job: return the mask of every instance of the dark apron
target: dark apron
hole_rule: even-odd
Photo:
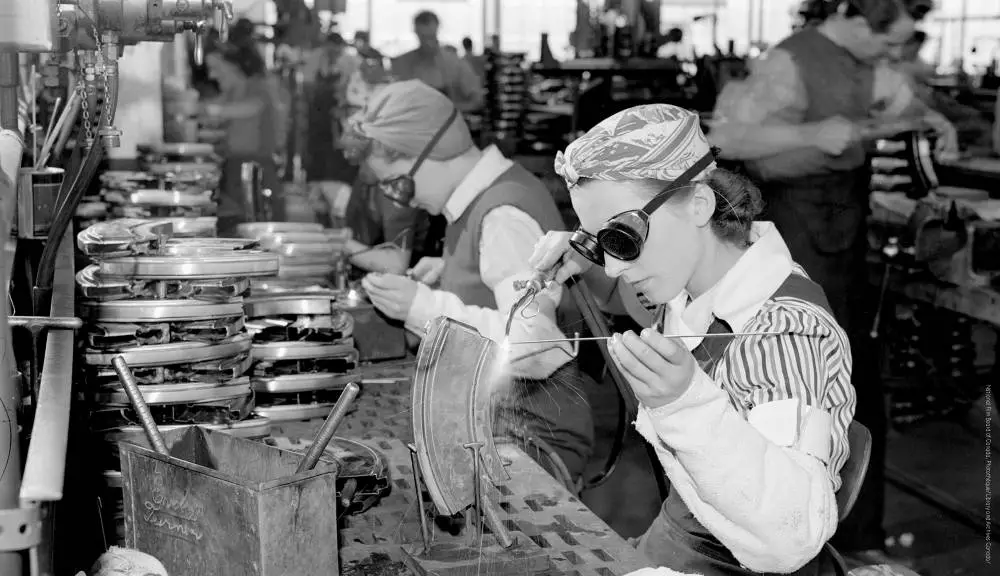
[[[517,379],[510,393],[499,395],[494,404],[494,434],[498,437],[508,436],[517,441],[519,446],[549,472],[553,472],[551,461],[544,454],[538,445],[524,440],[532,436],[538,438],[551,447],[564,463],[573,481],[579,480],[592,453],[594,441],[594,432],[592,412],[585,391],[588,387],[583,380],[589,377],[578,369],[577,362],[573,361],[563,366],[546,380]]]
[[[278,178],[274,158],[257,155],[234,154],[227,156],[223,163],[218,206],[218,214],[217,233],[219,237],[235,237],[237,225],[248,222],[265,220],[264,202],[269,202],[270,210],[269,220],[274,221],[285,221],[287,217],[283,188]],[[246,162],[256,162],[261,166],[263,189],[271,189],[272,195],[269,201],[262,197],[256,199],[257,213],[253,215],[252,208],[244,198],[241,175],[241,165]]]

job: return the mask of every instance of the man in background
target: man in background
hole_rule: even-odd
[[[432,11],[422,11],[414,18],[414,29],[420,44],[418,48],[392,60],[392,73],[396,80],[419,80],[445,94],[461,112],[475,111],[482,107],[484,100],[484,92],[481,80],[469,65],[456,54],[443,49],[438,40],[439,19]]]
[[[465,37],[462,42],[463,49],[465,53],[463,59],[473,70],[476,74],[482,78],[485,77],[485,60],[484,56],[475,54],[472,39],[469,37]]]
[[[839,527],[833,542],[837,549],[860,564],[886,564],[884,522],[884,470],[887,423],[884,392],[870,336],[873,300],[859,288],[867,285],[867,225],[871,174],[867,160],[866,127],[896,118],[923,119],[938,131],[938,154],[951,157],[957,153],[956,132],[949,122],[914,95],[908,77],[887,65],[886,56],[897,55],[915,31],[914,19],[900,0],[816,0],[809,5],[809,19],[813,22],[780,43],[757,63],[737,96],[719,101],[710,138],[726,158],[742,161],[764,191],[768,210],[765,218],[775,223],[795,260],[825,291],[834,315],[850,337],[854,363],[853,380],[858,395],[855,419],[871,431],[873,443],[869,468],[852,513]]]

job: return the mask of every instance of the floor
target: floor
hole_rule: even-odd
[[[984,454],[987,418],[984,401],[958,421],[928,423],[902,433],[895,431],[891,434],[888,448],[890,465],[948,493],[967,507],[981,512],[984,508],[986,488],[991,488],[986,471],[987,463],[995,471],[994,457]],[[976,530],[888,483],[885,524],[892,555],[912,562],[912,568],[922,576],[984,576],[998,572],[986,562],[986,525]],[[622,535],[628,537],[640,535],[651,521],[659,506],[659,497],[642,439],[633,431],[630,436],[620,464],[607,483],[584,494],[583,501]],[[615,392],[611,386],[590,390],[598,427],[598,437],[603,439],[592,464],[592,473],[600,471],[611,444],[617,420]]]

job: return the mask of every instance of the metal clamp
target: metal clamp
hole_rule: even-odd
[[[25,550],[39,546],[42,540],[43,533],[42,526],[42,513],[41,508],[30,507],[5,510],[0,510],[0,552],[11,552]]]

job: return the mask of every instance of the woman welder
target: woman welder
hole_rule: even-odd
[[[474,144],[464,120],[448,98],[419,80],[391,84],[375,95],[353,130],[371,142],[364,160],[379,181],[377,185],[385,195],[423,209],[432,215],[443,214],[448,221],[443,258],[422,258],[407,275],[368,274],[362,284],[373,304],[388,317],[403,321],[410,332],[422,336],[428,322],[442,315],[475,327],[483,336],[499,341],[504,338],[507,313],[520,294],[517,285],[533,276],[527,261],[544,232],[564,227],[552,196],[538,179],[493,147],[481,151]],[[577,387],[581,378],[567,343],[557,348],[520,345],[511,367],[514,385],[496,396],[498,406],[494,433],[524,441],[528,452],[551,471],[562,471],[568,484],[579,480],[592,449],[593,429],[589,404]],[[536,298],[537,313],[517,316],[509,336],[512,341],[565,338],[556,321],[563,291],[556,285]]]
[[[235,235],[237,225],[244,222],[255,221],[263,217],[262,203],[269,199],[256,198],[257,207],[249,206],[245,200],[241,184],[241,164],[252,161],[260,166],[263,188],[271,190],[269,220],[284,221],[285,209],[282,190],[277,175],[275,154],[280,150],[284,135],[284,112],[278,88],[267,74],[265,64],[258,50],[251,44],[236,44],[222,44],[206,55],[206,63],[211,77],[218,82],[221,94],[219,98],[203,106],[205,114],[210,118],[219,121],[226,127],[226,137],[221,151],[224,161],[218,208],[218,234],[223,237]]]
[[[840,470],[848,456],[847,432],[855,407],[850,350],[844,333],[832,317],[821,289],[792,261],[785,243],[772,224],[752,221],[762,208],[759,191],[745,179],[717,167],[696,113],[660,104],[630,108],[603,121],[556,158],[556,169],[566,180],[581,227],[577,234],[550,231],[538,245],[530,263],[541,270],[563,260],[555,281],[580,273],[594,290],[640,314],[646,310],[635,305],[636,292],[658,306],[653,328],[613,336],[608,349],[641,403],[636,428],[654,447],[673,488],[658,516],[637,545],[653,565],[676,571],[702,574],[817,573],[819,551],[836,530],[838,511],[834,495],[840,484]],[[665,334],[766,333],[752,336],[673,338]]]

